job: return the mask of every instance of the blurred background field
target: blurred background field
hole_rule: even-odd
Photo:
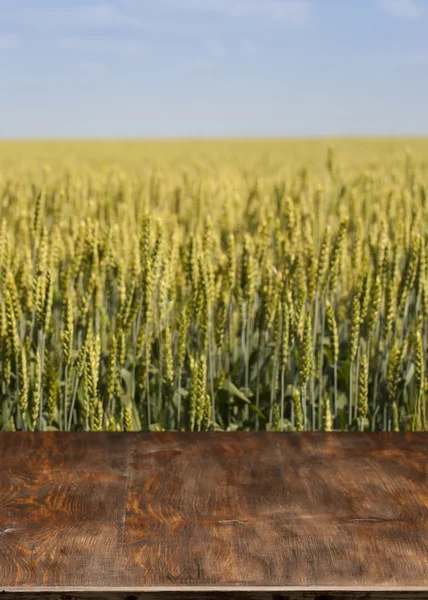
[[[294,168],[305,167],[316,170],[317,174],[324,175],[326,150],[330,146],[334,147],[339,161],[344,167],[356,169],[383,165],[388,168],[401,163],[406,149],[410,149],[414,158],[427,168],[428,154],[428,138],[318,138],[274,139],[150,140],[146,141],[132,140],[61,140],[0,141],[0,162],[4,177],[5,171],[37,169],[36,175],[44,164],[61,168],[75,166],[85,167],[135,169],[153,166],[170,169],[171,167],[185,169],[202,167],[215,173],[219,168],[227,168],[238,173],[257,167],[263,170],[263,175],[279,176]]]

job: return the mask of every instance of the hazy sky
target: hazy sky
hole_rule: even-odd
[[[428,0],[0,0],[0,137],[150,137],[339,135],[353,134],[428,134]]]

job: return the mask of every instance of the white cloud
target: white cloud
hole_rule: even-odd
[[[138,41],[121,39],[88,38],[76,37],[65,37],[59,40],[59,45],[62,49],[79,52],[98,54],[111,54],[130,57],[141,57],[146,51],[146,47]]]
[[[189,12],[205,12],[220,13],[232,17],[260,17],[289,22],[298,25],[305,23],[309,19],[310,13],[310,6],[308,0],[182,0],[179,7]],[[172,0],[164,0],[164,4],[173,4]]]
[[[118,29],[131,30],[137,34],[144,32],[160,32],[165,34],[177,32],[190,33],[194,31],[194,24],[177,22],[162,13],[160,19],[157,10],[147,11],[147,5],[125,1],[113,3],[106,2],[76,6],[59,5],[54,8],[36,12],[31,10],[20,13],[20,18],[25,21],[33,28],[44,31],[53,29],[57,31],[68,32],[77,32],[94,30],[103,31]]]
[[[416,18],[422,16],[422,11],[419,5],[413,0],[379,0],[379,4],[382,9],[387,13],[393,16],[407,18]]]
[[[266,18],[298,25],[304,24],[309,20],[311,12],[311,5],[309,0],[179,0],[157,0],[155,6],[169,13],[174,12],[190,15],[215,14],[221,14],[227,17],[247,17]],[[140,8],[141,4],[135,0],[122,0],[127,7]]]
[[[73,3],[56,3],[52,6],[41,9],[31,8],[27,10],[11,8],[9,12],[33,29],[46,32],[54,30],[57,34],[65,36],[79,34],[83,32],[105,32],[109,30],[128,30],[138,34],[142,32],[167,34],[172,33],[190,34],[195,32],[195,20],[199,20],[199,27],[205,27],[212,17],[220,17],[225,20],[244,19],[258,22],[260,19],[298,26],[307,23],[311,15],[311,0],[157,0],[152,3],[145,0],[102,0],[98,2],[88,0],[85,5],[73,5]],[[213,54],[220,53],[214,49]]]
[[[144,21],[137,17],[128,15],[118,10],[110,4],[106,3],[75,7],[63,7],[47,11],[43,16],[43,23],[55,26],[94,28],[125,27],[137,28],[137,29],[146,27]]]
[[[9,34],[1,34],[0,32],[0,50],[4,50],[17,48],[19,45],[19,40],[16,36]]]

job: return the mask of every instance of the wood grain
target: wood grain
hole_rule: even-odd
[[[347,591],[317,591],[268,592],[264,591],[256,592],[251,590],[228,592],[211,591],[185,592],[178,591],[174,588],[167,591],[148,591],[143,593],[109,592],[76,592],[70,593],[48,592],[31,593],[27,590],[20,592],[13,592],[2,594],[2,599],[13,600],[162,600],[166,599],[183,600],[427,600],[428,593],[424,592],[356,591],[351,592]]]
[[[362,433],[151,433],[49,433],[0,433],[0,588],[10,597],[64,598],[105,597],[135,600],[142,594],[159,597],[172,592],[183,597],[236,598],[240,593],[253,598],[281,600],[303,598],[390,597],[428,598],[428,434]]]

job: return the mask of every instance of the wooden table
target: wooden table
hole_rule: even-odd
[[[175,598],[255,598],[266,600],[305,598],[428,598],[428,434],[362,433],[134,433],[0,433],[0,599],[18,598],[100,598],[160,600],[173,594]]]

